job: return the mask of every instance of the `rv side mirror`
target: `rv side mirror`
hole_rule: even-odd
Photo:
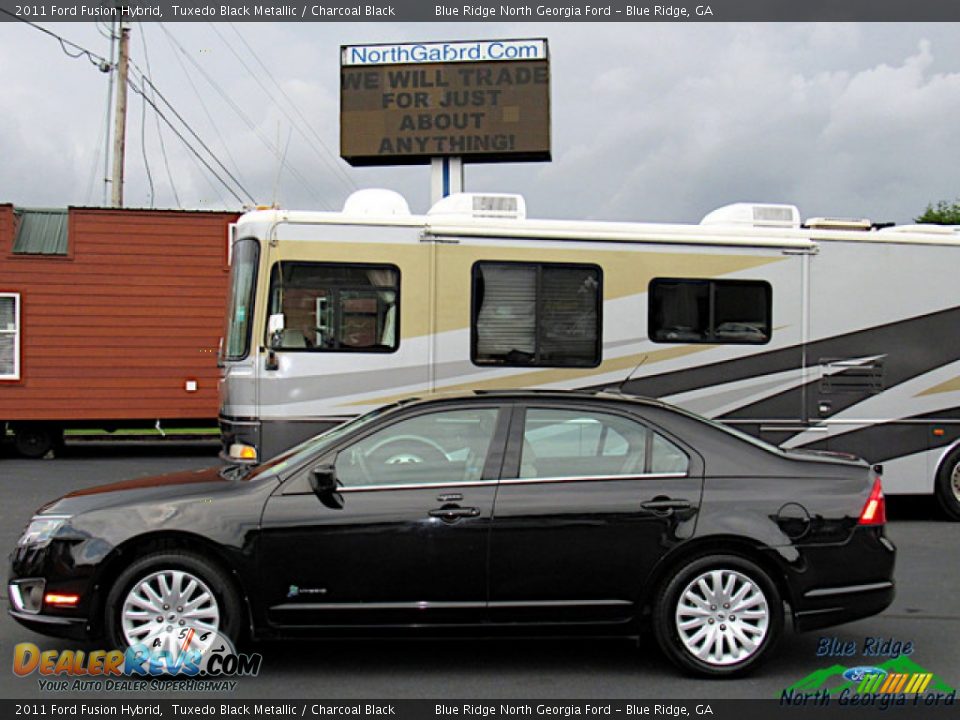
[[[269,345],[272,348],[278,348],[282,347],[283,341],[283,332],[285,328],[285,317],[283,313],[272,314],[268,317],[267,330]]]
[[[310,473],[310,483],[313,490],[319,497],[327,496],[336,492],[338,485],[336,474],[335,466],[331,465],[322,465],[313,468]]]

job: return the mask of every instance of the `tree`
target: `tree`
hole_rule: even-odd
[[[928,223],[946,225],[960,225],[960,198],[958,201],[951,203],[941,200],[935,204],[937,205],[929,204],[923,214],[914,219],[919,223]]]

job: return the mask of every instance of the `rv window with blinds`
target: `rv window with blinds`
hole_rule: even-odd
[[[284,328],[267,341],[272,348],[284,350],[343,352],[393,352],[399,347],[399,268],[390,265],[342,264],[280,261],[274,264],[271,271],[269,315],[284,314]]]
[[[19,358],[20,354],[20,295],[15,293],[0,293],[0,380],[16,380],[20,378]]]
[[[649,288],[648,323],[650,340],[660,343],[751,344],[765,344],[771,339],[772,290],[770,284],[763,281],[670,279],[658,278],[651,281]]]
[[[601,362],[601,319],[602,297],[600,267],[592,265],[533,263],[478,262],[473,266],[471,356],[476,365],[568,367],[595,367]]]

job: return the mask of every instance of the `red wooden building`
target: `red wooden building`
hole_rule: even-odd
[[[65,427],[130,427],[157,423],[167,427],[216,420],[218,409],[216,349],[222,332],[228,272],[228,231],[236,213],[113,209],[23,210],[0,204],[0,432],[5,426],[14,432],[18,450],[27,456],[41,456],[61,439]]]

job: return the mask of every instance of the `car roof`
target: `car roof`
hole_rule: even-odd
[[[553,389],[531,389],[519,388],[514,389],[475,390],[440,393],[428,396],[415,396],[399,401],[402,406],[443,402],[452,402],[473,399],[493,399],[514,400],[535,399],[576,400],[593,401],[598,400],[624,402],[640,405],[659,407],[671,407],[658,399],[628,394],[608,389],[587,389],[575,390]]]

